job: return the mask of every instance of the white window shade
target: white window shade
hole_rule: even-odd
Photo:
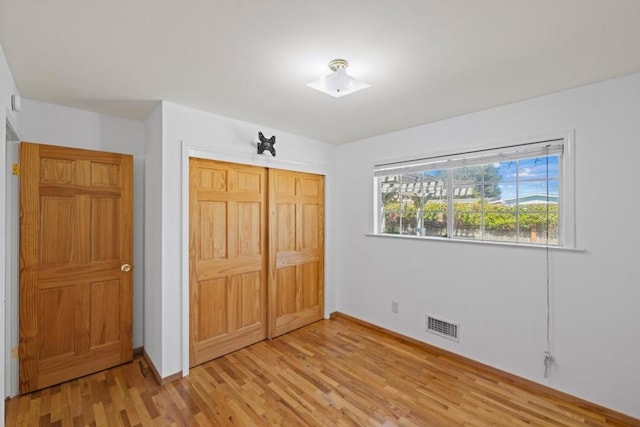
[[[562,155],[564,147],[564,139],[556,139],[547,141],[503,147],[494,149],[463,152],[450,155],[430,157],[403,162],[383,163],[374,166],[374,176],[379,177],[406,173],[421,172],[432,170],[448,169],[467,166],[474,166],[527,158],[542,157],[553,155]]]

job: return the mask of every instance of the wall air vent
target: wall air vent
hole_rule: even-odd
[[[459,325],[440,319],[427,315],[426,318],[426,331],[454,341],[459,342]]]

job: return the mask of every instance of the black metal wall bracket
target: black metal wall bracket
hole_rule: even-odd
[[[261,154],[265,151],[269,151],[274,158],[276,155],[276,151],[274,146],[276,142],[276,138],[275,135],[268,139],[265,138],[262,132],[259,132],[258,135],[260,141],[257,145],[257,154]]]

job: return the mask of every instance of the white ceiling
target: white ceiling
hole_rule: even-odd
[[[160,99],[333,143],[343,143],[553,92],[613,77],[640,71],[640,0],[330,0],[316,1],[294,0],[58,0],[0,0],[0,39],[20,92],[25,97],[133,119],[144,119]],[[372,87],[336,100],[305,85],[327,71],[327,63],[337,57],[350,61],[349,72]]]

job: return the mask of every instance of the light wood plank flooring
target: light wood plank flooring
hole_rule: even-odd
[[[636,425],[633,419],[618,418],[575,399],[560,400],[542,393],[527,391],[494,373],[430,351],[418,345],[367,327],[342,317],[330,321],[324,320],[269,341],[262,342],[194,368],[188,377],[159,387],[143,358],[138,357],[131,363],[8,401],[6,405],[6,426],[140,426],[208,426],[212,425],[269,426],[362,426],[366,425],[447,426],[463,425],[482,426]]]

